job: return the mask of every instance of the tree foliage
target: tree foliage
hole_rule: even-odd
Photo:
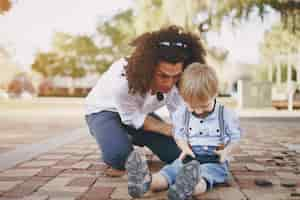
[[[286,82],[287,78],[287,69],[288,55],[292,55],[299,54],[300,50],[300,33],[298,32],[294,33],[290,30],[284,28],[282,24],[278,24],[273,26],[271,30],[265,33],[264,40],[260,47],[260,52],[262,57],[263,63],[267,64],[261,68],[262,72],[266,79],[267,75],[268,65],[273,65],[274,70],[273,71],[273,80],[276,80],[276,73],[277,69],[275,65],[277,61],[280,65],[281,71],[281,80]],[[296,80],[296,72],[294,67],[292,70],[292,80]],[[295,62],[290,64],[295,65]],[[281,56],[280,62],[278,60]],[[284,55],[285,57],[287,59],[284,59]]]
[[[206,23],[217,25],[220,25],[220,23],[225,17],[230,16],[233,23],[237,20],[243,19],[243,18],[247,20],[250,14],[254,10],[258,10],[257,14],[263,20],[266,13],[268,13],[270,8],[274,9],[281,14],[282,23],[284,29],[290,29],[294,34],[297,30],[300,31],[299,20],[300,22],[300,2],[296,0],[228,0],[224,1],[212,0],[210,6],[213,11],[210,13],[210,17],[207,19]]]
[[[299,32],[294,34],[290,30],[284,29],[283,25],[274,25],[271,30],[265,33],[264,40],[260,47],[260,52],[261,52],[263,56],[269,57],[273,55],[286,54],[299,52],[300,50],[300,34]]]
[[[97,46],[96,46],[91,38],[87,36],[75,36],[68,34],[59,32],[54,35],[53,40],[53,50],[48,52],[39,52],[36,56],[33,64],[32,65],[32,69],[42,74],[46,77],[59,75],[64,76],[81,77],[85,75],[89,71],[96,71],[99,63],[96,59],[97,54],[98,56],[99,50]]]
[[[139,35],[145,32],[157,30],[164,26],[166,26],[174,24],[179,25],[190,31],[197,31],[197,24],[193,23],[199,9],[206,8],[202,4],[208,1],[198,1],[188,0],[184,1],[178,0],[151,0],[147,1],[141,0],[135,0],[135,6],[127,10],[118,13],[107,20],[99,22],[97,28],[98,34],[97,36],[100,40],[101,47],[100,49],[102,57],[102,61],[106,61],[109,63],[120,57],[128,56],[132,50],[129,45],[130,41]]]

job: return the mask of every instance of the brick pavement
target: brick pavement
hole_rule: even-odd
[[[106,168],[105,164],[101,161],[97,146],[88,133],[85,137],[73,143],[62,146],[54,150],[44,153],[4,171],[0,172],[0,200],[12,200],[16,199],[31,200],[102,200],[112,199],[113,200],[130,199],[127,192],[127,180],[126,176],[119,178],[111,178],[104,176],[103,172]],[[234,159],[231,163],[231,168],[232,178],[229,183],[219,186],[213,191],[201,196],[201,199],[212,200],[296,200],[300,200],[300,136],[300,124],[296,122],[270,122],[258,121],[254,122],[246,120],[241,122],[245,133],[242,140],[240,149],[235,153]],[[149,161],[152,171],[156,171],[163,165],[154,156],[148,155]],[[166,199],[166,192],[149,193],[142,199]],[[269,182],[268,186],[265,181]]]

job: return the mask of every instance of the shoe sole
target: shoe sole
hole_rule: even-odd
[[[150,173],[148,168],[147,161],[144,159],[142,157],[137,151],[133,151],[129,156],[125,165],[128,175],[128,192],[130,196],[134,198],[138,198],[142,196],[145,192],[144,181],[145,176]]]
[[[168,199],[171,200],[185,200],[189,198],[192,194],[195,187],[199,181],[200,174],[199,171],[200,164],[196,161],[191,161],[182,167],[182,168],[179,172],[176,178],[175,184],[169,188],[168,193]]]

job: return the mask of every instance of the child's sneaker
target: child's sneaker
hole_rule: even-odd
[[[200,176],[200,165],[198,161],[192,160],[194,161],[188,162],[190,163],[185,164],[179,172],[176,178],[175,184],[170,187],[168,191],[168,199],[173,200],[185,200],[192,196],[193,191],[199,180]]]
[[[136,198],[140,197],[149,190],[151,182],[151,174],[149,169],[147,163],[146,159],[140,155],[137,151],[133,150],[130,154],[127,160],[125,167],[127,171],[128,175],[128,194],[134,198]]]

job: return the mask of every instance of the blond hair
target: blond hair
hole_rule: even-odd
[[[187,66],[187,67],[184,71],[179,83],[179,89],[181,96],[182,94],[183,99],[189,102],[205,102],[210,100],[216,96],[218,92],[218,79],[215,70],[211,67],[205,64],[203,64],[195,62]]]

